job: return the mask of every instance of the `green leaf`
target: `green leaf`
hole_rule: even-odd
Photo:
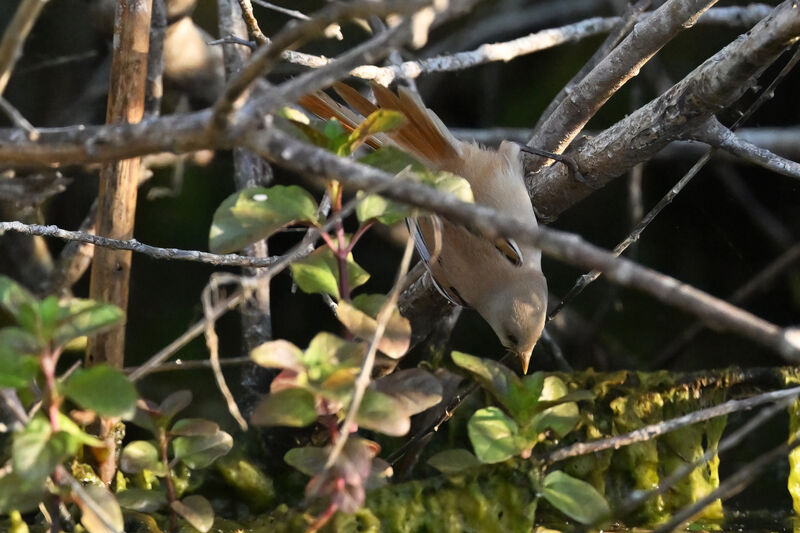
[[[80,444],[92,447],[105,447],[104,443],[96,437],[88,434],[70,418],[66,415],[60,412],[57,414],[60,431],[69,435],[75,441],[76,446]]]
[[[356,297],[352,302],[340,301],[337,310],[337,317],[355,336],[370,342],[374,338],[377,327],[377,317],[387,298],[384,294],[363,294]],[[397,359],[403,356],[409,349],[411,337],[411,327],[409,321],[401,315],[395,305],[385,326],[383,334],[378,343],[378,349],[387,356]]]
[[[205,419],[195,418],[180,419],[171,427],[169,433],[175,436],[197,436],[212,435],[218,432],[220,428],[216,423]]]
[[[351,132],[345,143],[340,146],[337,151],[338,155],[345,156],[349,155],[355,150],[372,135],[383,132],[390,131],[399,127],[406,122],[406,118],[401,112],[385,109],[379,109],[372,113],[360,124]]]
[[[149,490],[143,489],[131,488],[117,493],[117,499],[119,504],[122,508],[150,514],[162,509],[168,503],[163,492],[156,490]]]
[[[7,276],[0,275],[0,306],[17,319],[22,306],[26,305],[30,308],[36,308],[38,305],[36,298],[26,289]]]
[[[377,194],[367,194],[360,190],[356,196],[360,201],[356,208],[356,212],[357,218],[361,224],[371,220],[376,220],[382,224],[387,225],[391,225],[401,221],[412,215],[413,210],[404,204],[391,200]]]
[[[254,362],[259,365],[266,368],[274,368],[289,369],[300,372],[304,370],[304,366],[302,362],[303,356],[303,352],[296,346],[290,342],[283,340],[277,340],[264,343],[255,348],[251,351],[250,355]]]
[[[407,434],[410,428],[410,417],[403,409],[399,401],[389,395],[367,388],[356,418],[357,424],[365,428],[380,432],[390,436],[401,436]]]
[[[536,372],[521,379],[511,380],[510,387],[504,405],[518,423],[525,424],[530,421],[533,415],[539,411],[540,399],[545,381],[545,376],[543,372]]]
[[[520,379],[511,370],[498,362],[488,359],[483,359],[458,351],[453,351],[451,356],[455,364],[473,374],[481,386],[492,394],[497,400],[505,405],[512,385],[518,387]]]
[[[5,348],[13,351],[18,354],[33,355],[38,355],[44,347],[42,342],[34,335],[30,332],[19,327],[15,327],[11,326],[0,329],[0,348]]]
[[[377,391],[388,395],[397,400],[400,407],[406,414],[413,415],[421,412],[440,403],[443,391],[441,382],[432,374],[420,368],[412,368],[397,371],[373,381],[372,388]]]
[[[214,520],[214,511],[207,499],[199,495],[191,495],[179,501],[173,501],[171,507],[175,512],[181,516],[193,527],[202,533],[207,533],[212,527]]]
[[[120,456],[119,462],[119,466],[122,471],[129,474],[135,474],[147,470],[151,471],[157,475],[161,476],[166,474],[166,467],[160,460],[158,451],[155,446],[150,441],[132,441],[125,446]]]
[[[323,129],[323,134],[328,140],[328,148],[332,151],[338,154],[342,145],[346,142],[349,135],[348,133],[336,118],[331,118],[326,123]]]
[[[317,223],[317,204],[312,195],[302,188],[294,185],[286,186],[277,185],[269,188],[258,187],[242,190],[228,197],[215,212],[210,232],[209,245],[211,251],[217,253],[228,253],[237,251],[257,241],[268,237],[283,227],[293,223],[302,222]]]
[[[497,463],[505,460],[515,455],[521,451],[519,444],[517,424],[505,415],[502,410],[496,407],[488,407],[475,412],[467,424],[468,434],[477,458],[483,463]]]
[[[317,413],[315,407],[315,397],[311,392],[297,388],[291,388],[271,393],[263,398],[256,407],[251,417],[252,423],[256,425],[275,426],[304,427],[313,423],[317,420]]]
[[[62,432],[53,433],[49,421],[42,416],[34,416],[22,430],[15,433],[12,445],[12,456],[14,471],[18,476],[33,483],[41,483],[50,475],[55,467],[77,451],[77,442],[66,433]]]
[[[231,449],[233,445],[233,439],[228,433],[220,431],[212,435],[193,437],[178,437],[172,441],[174,457],[181,460],[190,468],[195,469],[204,468],[210,465],[218,458],[228,453]]]
[[[158,408],[165,420],[164,425],[168,425],[171,420],[181,411],[190,405],[194,396],[190,390],[183,389],[173,392],[162,401]]]
[[[449,193],[464,202],[470,203],[474,203],[474,197],[469,183],[466,179],[448,172],[443,171],[435,173],[429,172],[420,173],[421,182],[426,184],[441,192]]]
[[[116,306],[91,300],[73,298],[59,304],[58,320],[53,332],[52,339],[55,344],[60,346],[78,337],[92,335],[99,333],[124,322],[125,316],[123,311]]]
[[[472,453],[464,449],[451,449],[435,454],[426,463],[444,474],[454,474],[473,467],[478,466],[482,463]]]
[[[539,406],[557,404],[553,407],[549,407],[531,419],[530,425],[532,436],[548,430],[552,431],[559,439],[572,431],[579,420],[579,410],[577,404],[573,402],[562,403],[562,398],[567,398],[568,389],[562,380],[554,376],[548,376],[545,380],[539,403]],[[576,396],[583,396],[582,392]]]
[[[45,494],[44,483],[41,481],[31,481],[21,477],[17,473],[12,471],[7,473],[0,478],[0,515],[16,510],[24,513],[36,509],[39,504],[43,499]]]
[[[79,369],[69,377],[63,385],[64,394],[85,409],[91,410],[103,416],[118,417],[125,419],[134,417],[137,395],[136,389],[123,373],[106,365],[97,365],[87,369]]]
[[[423,172],[427,169],[419,161],[400,149],[394,146],[386,145],[358,159],[359,162],[382,170],[392,174],[397,174],[408,168],[415,172]]]
[[[75,499],[82,512],[81,523],[89,533],[124,533],[124,522],[121,509],[114,495],[103,486],[88,485],[83,488],[84,496]]]
[[[38,359],[30,355],[21,355],[15,351],[8,345],[0,344],[0,388],[21,388],[29,385],[38,373],[39,366]]]
[[[327,245],[317,249],[307,256],[292,263],[291,268],[293,277],[299,288],[309,294],[321,293],[328,294],[336,299],[340,298],[338,285],[339,275],[338,263],[332,250]],[[350,291],[363,284],[370,278],[369,274],[355,262],[351,253],[347,258],[347,266]]]
[[[557,509],[572,519],[583,524],[591,524],[610,515],[610,509],[605,499],[593,486],[586,482],[572,477],[560,471],[555,471],[547,475],[543,481],[542,496]]]
[[[314,476],[323,471],[329,454],[329,449],[310,446],[296,448],[290,449],[284,456],[285,462],[299,471],[309,476]]]

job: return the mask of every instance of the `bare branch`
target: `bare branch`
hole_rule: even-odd
[[[532,178],[528,188],[538,212],[545,220],[552,220],[565,210],[638,163],[649,159],[671,141],[704,122],[713,114],[735,102],[755,81],[760,74],[800,35],[800,15],[791,0],[786,0],[750,31],[707,60],[664,94],[591,139],[583,139],[566,152],[573,157],[582,175],[590,181],[588,186],[575,180],[562,165],[553,165],[544,169]]]
[[[556,153],[561,153],[605,102],[631,78],[636,75],[644,64],[667,43],[683,30],[692,26],[704,11],[713,4],[716,0],[669,0],[633,28],[632,32],[590,72],[573,87],[568,94],[534,131],[527,144],[532,147]],[[535,172],[544,166],[547,160],[540,157],[533,157],[526,162],[526,172]]]
[[[771,348],[789,360],[800,360],[800,335],[790,329],[785,330],[721,300],[672,278],[613,255],[582,240],[579,236],[543,227],[534,228],[485,206],[460,202],[451,196],[439,193],[421,184],[404,180],[393,180],[391,175],[368,166],[340,158],[326,151],[306,145],[274,129],[258,134],[248,135],[244,141],[253,150],[289,169],[299,172],[338,180],[346,186],[366,190],[383,187],[382,195],[438,213],[480,235],[490,239],[506,237],[538,247],[546,254],[570,264],[600,270],[613,282],[645,292],[661,301],[697,316],[715,328],[734,332]]]
[[[7,85],[14,67],[21,54],[24,43],[41,11],[48,0],[22,0],[17,9],[13,18],[7,27],[0,42],[0,95],[2,95]]]
[[[615,449],[635,443],[650,440],[660,435],[700,422],[735,412],[744,411],[766,403],[772,403],[800,395],[800,386],[787,389],[765,393],[742,400],[731,400],[709,408],[703,409],[675,418],[646,426],[625,434],[597,441],[581,442],[556,450],[541,457],[544,462],[551,464],[568,458],[597,452],[609,449]]]
[[[257,258],[234,254],[216,254],[194,250],[155,247],[142,243],[135,239],[126,240],[114,239],[104,237],[85,232],[64,230],[52,225],[47,226],[32,224],[26,224],[15,221],[0,222],[0,233],[7,231],[12,231],[30,235],[53,237],[68,241],[79,242],[112,249],[125,250],[143,254],[158,259],[191,261],[220,266],[257,267],[266,267],[276,262],[276,258]]]

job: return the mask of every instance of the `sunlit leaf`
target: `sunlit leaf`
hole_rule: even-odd
[[[284,461],[301,472],[309,476],[313,476],[323,471],[330,451],[329,449],[310,446],[296,448],[290,449],[284,456]]]
[[[42,416],[34,416],[22,430],[15,432],[12,445],[12,460],[15,474],[30,482],[41,482],[49,476],[55,467],[77,451],[78,443],[65,432],[53,432],[49,421]]]
[[[166,467],[160,460],[158,450],[150,441],[132,441],[124,447],[119,460],[119,467],[124,473],[135,474],[145,470],[151,471],[157,475],[166,475]]]
[[[452,474],[460,472],[466,469],[480,465],[481,463],[474,454],[464,449],[451,449],[437,453],[428,460],[426,463],[444,474]]]
[[[518,376],[508,368],[496,361],[484,358],[480,358],[458,351],[453,351],[451,356],[456,365],[470,372],[477,380],[482,387],[491,393],[496,399],[502,403],[506,400],[512,385],[519,382]]]
[[[572,519],[584,524],[590,524],[610,515],[610,509],[606,501],[594,487],[586,482],[572,477],[560,471],[555,471],[548,474],[543,481],[542,496],[557,509]]]
[[[568,390],[563,381],[554,376],[548,376],[544,381],[544,386],[540,398],[542,404],[546,405],[550,402],[558,402],[555,406],[546,409],[532,418],[530,425],[532,433],[541,433],[547,429],[559,437],[563,437],[573,429],[579,420],[579,410],[577,404],[573,402],[563,403],[559,401],[567,395]]]
[[[149,514],[157,511],[166,506],[167,501],[164,493],[158,490],[148,490],[144,489],[130,488],[116,494],[119,505],[123,508]]]
[[[283,340],[276,340],[261,344],[252,350],[250,355],[254,362],[262,367],[271,368],[291,369],[297,371],[301,371],[305,368],[302,363],[303,353],[300,349],[290,342]]]
[[[181,437],[175,438],[172,442],[174,457],[182,461],[191,468],[195,469],[204,468],[210,465],[218,458],[228,453],[231,449],[233,445],[233,440],[230,434],[220,431],[212,435],[193,437]]]
[[[415,172],[422,172],[426,169],[419,161],[395,146],[385,145],[357,160],[362,163],[382,170],[392,174],[397,174],[408,168]]]
[[[303,356],[303,362],[312,381],[318,382],[327,379],[333,372],[344,367],[359,367],[366,352],[366,345],[360,342],[348,341],[327,332],[321,332],[313,338]]]
[[[317,413],[315,409],[315,398],[313,394],[303,389],[292,388],[271,393],[263,398],[256,407],[251,417],[252,423],[256,425],[277,426],[303,427],[315,422],[317,418]]]
[[[202,533],[205,533],[211,529],[214,521],[214,512],[208,500],[202,496],[198,495],[191,495],[179,501],[172,501],[171,508],[182,517],[193,527]]]
[[[133,417],[138,396],[134,386],[123,373],[106,365],[97,365],[87,369],[78,369],[63,384],[63,393],[82,407],[96,412],[101,415],[114,417],[129,418]]]
[[[7,276],[0,275],[0,306],[13,316],[19,320],[18,314],[22,305],[26,305],[30,308],[39,306],[34,296],[26,289]]]
[[[393,397],[407,414],[414,415],[440,403],[442,398],[442,386],[439,380],[432,374],[420,368],[413,368],[396,371],[373,382],[372,388],[378,391]]]
[[[291,268],[293,277],[299,288],[308,294],[325,293],[339,300],[339,270],[337,260],[332,250],[327,245],[317,249],[307,256],[292,263]],[[355,262],[351,253],[347,258],[347,264],[349,287],[351,291],[364,283],[370,278],[369,274]]]
[[[401,203],[386,198],[377,194],[368,194],[360,191],[356,194],[360,201],[356,208],[356,214],[358,219],[362,224],[373,219],[385,225],[391,225],[401,221],[412,215],[412,209]]]
[[[475,412],[468,422],[468,434],[477,458],[483,463],[495,463],[503,461],[517,454],[521,451],[519,444],[517,424],[497,407],[488,407]]]
[[[406,122],[406,118],[402,113],[397,111],[385,109],[378,109],[372,113],[351,132],[347,139],[337,150],[338,155],[349,155],[373,134],[390,131],[399,127]]]
[[[81,523],[89,533],[122,533],[124,529],[124,522],[121,509],[114,495],[103,486],[89,485],[83,488],[84,497],[75,499],[81,510]]]
[[[57,345],[62,345],[73,339],[83,336],[92,335],[99,333],[124,322],[125,314],[120,308],[113,305],[84,299],[72,298],[59,304],[59,312],[58,319],[52,334],[52,340]]]
[[[539,408],[541,396],[545,380],[545,376],[543,372],[536,372],[519,379],[514,379],[509,381],[509,389],[505,397],[503,404],[515,420],[522,424],[529,422],[534,413],[541,411]]]
[[[441,192],[448,193],[454,196],[459,200],[469,203],[474,203],[474,197],[469,183],[466,179],[448,172],[443,171],[439,172],[424,172],[420,174],[421,178],[421,182],[426,184]]]
[[[259,187],[242,190],[228,197],[215,212],[210,232],[209,247],[213,253],[228,253],[237,251],[261,239],[266,238],[285,226],[293,223],[304,222],[314,223],[317,219],[317,204],[313,197],[303,188],[293,185],[287,186],[278,185],[268,188]]]
[[[87,433],[69,417],[62,413],[58,413],[57,417],[60,431],[67,434],[78,444],[86,445],[92,447],[105,447],[104,443],[96,437]]]
[[[326,123],[323,129],[323,134],[328,140],[328,148],[335,153],[339,153],[341,146],[348,141],[347,140],[349,133],[344,128],[337,118],[331,118]]]
[[[341,301],[337,309],[337,317],[355,336],[370,342],[374,338],[377,327],[377,315],[388,297],[378,294],[363,294],[356,297],[352,302]],[[392,310],[383,333],[378,343],[378,349],[383,353],[393,358],[403,357],[410,346],[411,328],[409,321],[403,317],[396,306]]]
[[[383,433],[390,436],[401,436],[407,434],[410,428],[410,419],[403,409],[399,401],[388,395],[368,388],[365,393],[356,418],[357,423],[362,427]]]

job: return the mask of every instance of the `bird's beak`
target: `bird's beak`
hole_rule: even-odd
[[[523,374],[527,374],[532,353],[533,352],[518,352],[517,355],[520,361]]]

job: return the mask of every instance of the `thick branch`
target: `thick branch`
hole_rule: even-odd
[[[741,37],[710,58],[661,96],[595,137],[581,141],[567,152],[575,161],[584,178],[590,180],[588,185],[579,182],[561,165],[552,165],[533,177],[529,190],[539,215],[546,220],[553,220],[562,212],[638,163],[648,160],[669,143],[706,121],[713,114],[734,103],[800,34],[800,13],[791,0],[786,0],[747,34]]]
[[[641,290],[661,301],[697,316],[716,329],[732,331],[771,348],[790,360],[800,360],[800,335],[781,328],[708,294],[669,277],[621,258],[583,241],[579,236],[543,227],[531,227],[485,206],[460,202],[451,196],[439,193],[421,184],[404,180],[392,180],[392,176],[382,171],[341,158],[323,150],[302,143],[277,130],[247,136],[244,140],[250,148],[277,163],[294,171],[337,180],[351,188],[370,190],[380,187],[384,196],[433,211],[491,240],[505,236],[538,247],[546,254],[570,264],[602,271],[611,280],[621,285]]]

